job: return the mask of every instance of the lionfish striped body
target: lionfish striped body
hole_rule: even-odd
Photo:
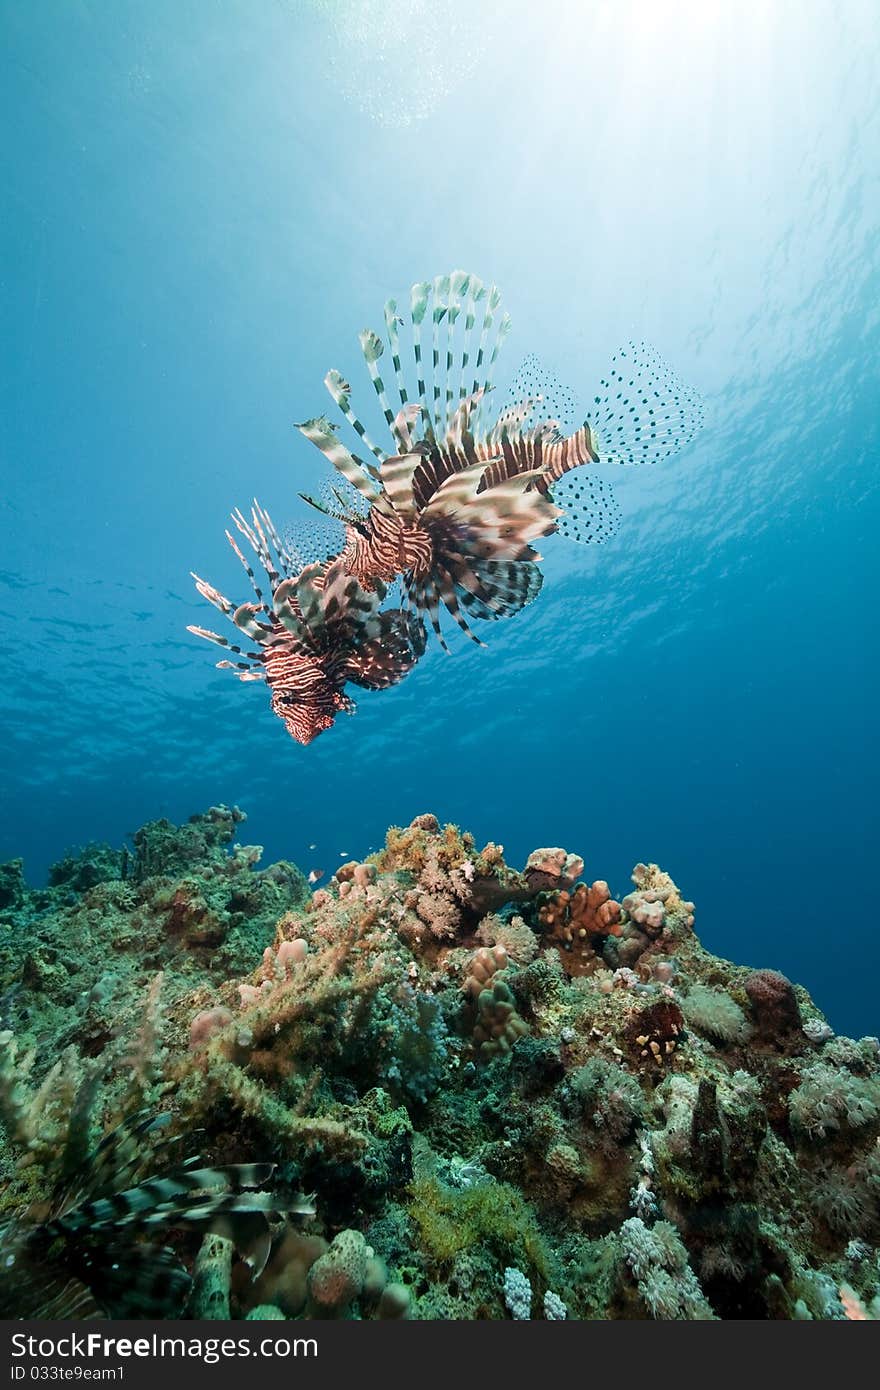
[[[368,462],[349,451],[337,436],[336,427],[323,415],[298,426],[368,506],[365,516],[349,508],[330,510],[307,496],[304,500],[344,522],[347,537],[339,561],[365,588],[400,577],[407,605],[428,616],[442,645],[438,608],[442,602],[462,629],[476,641],[466,618],[495,619],[516,614],[538,594],[542,579],[532,542],[560,530],[578,540],[600,540],[613,532],[616,504],[605,480],[595,479],[570,510],[581,515],[567,518],[554,489],[575,468],[601,462],[630,463],[666,456],[687,441],[699,426],[698,402],[646,347],[632,347],[618,354],[595,402],[592,416],[570,435],[564,435],[556,419],[541,417],[542,394],[518,397],[490,423],[483,423],[497,359],[510,327],[509,314],[500,313],[500,293],[466,272],[458,271],[411,287],[410,316],[417,389],[411,400],[401,361],[400,319],[393,299],[384,308],[400,408],[395,415],[377,365],[386,348],[371,329],[360,333],[360,345],[394,446],[390,454],[374,443],[351,405],[351,385],[335,370],[324,381],[342,415],[375,457]],[[431,324],[431,353],[423,357],[422,328]]]
[[[307,745],[333,724],[338,712],[354,712],[354,703],[344,690],[349,682],[368,689],[384,689],[402,680],[424,651],[424,631],[419,620],[399,609],[378,610],[386,591],[379,581],[367,591],[338,559],[303,565],[281,540],[267,514],[255,502],[249,523],[240,512],[233,513],[233,522],[252,547],[269,580],[269,595],[264,594],[248,561],[230,532],[226,536],[248,575],[256,601],[235,605],[207,582],[194,575],[198,591],[258,648],[250,651],[209,630],[191,625],[188,630],[232,652],[239,660],[224,659],[217,666],[232,670],[243,681],[264,680],[271,690],[271,707],[295,740]]]
[[[173,1251],[149,1239],[161,1226],[216,1231],[231,1237],[257,1277],[263,1269],[272,1243],[268,1217],[279,1215],[308,1216],[315,1212],[310,1199],[278,1189],[265,1190],[277,1165],[265,1163],[204,1167],[196,1157],[153,1176],[143,1176],[147,1162],[175,1141],[161,1140],[149,1150],[144,1146],[171,1118],[137,1113],[108,1134],[85,1159],[47,1210],[30,1210],[0,1225],[0,1316],[11,1318],[85,1319],[103,1317],[179,1317],[191,1278]]]

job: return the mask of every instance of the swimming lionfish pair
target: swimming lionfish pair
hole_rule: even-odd
[[[355,709],[345,684],[378,690],[399,683],[426,650],[426,618],[444,649],[441,604],[469,637],[480,643],[469,623],[514,616],[535,599],[543,582],[534,542],[557,531],[580,542],[602,541],[615,530],[618,510],[608,483],[592,475],[576,483],[571,472],[594,464],[652,462],[667,457],[693,439],[702,422],[699,401],[644,344],[618,352],[582,426],[567,435],[548,403],[539,372],[526,364],[506,406],[494,418],[489,413],[494,371],[511,323],[497,289],[460,270],[411,287],[410,329],[417,390],[412,394],[402,367],[401,329],[406,327],[394,300],[386,302],[384,316],[400,407],[394,412],[379,367],[385,344],[371,329],[360,333],[360,346],[394,446],[390,454],[374,443],[352,408],[350,384],[334,369],[324,382],[341,414],[373,456],[367,460],[348,450],[324,415],[297,426],[341,475],[325,500],[302,498],[341,527],[340,544],[326,559],[307,562],[296,545],[283,542],[267,514],[255,501],[249,521],[237,510],[232,521],[265,570],[269,591],[265,593],[232,533],[225,533],[250,579],[255,600],[237,606],[194,574],[199,593],[229,618],[254,647],[251,651],[199,626],[188,630],[227,649],[238,659],[218,662],[245,680],[266,680],[273,708],[294,738],[305,745],[333,723],[337,713]],[[382,608],[389,586],[398,585],[400,606]],[[421,338],[430,325],[430,344]]]

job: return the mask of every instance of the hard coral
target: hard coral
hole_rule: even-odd
[[[528,1033],[528,1026],[516,1011],[514,996],[503,981],[495,981],[490,987],[482,990],[477,998],[478,1013],[473,1035],[475,1044],[483,1055],[508,1052],[517,1039]]]
[[[581,883],[571,892],[564,889],[546,898],[539,907],[538,920],[547,938],[561,949],[563,964],[568,974],[573,975],[592,973],[597,964],[594,938],[620,934],[621,906],[611,898],[610,890],[606,881],[598,880],[591,885]]]
[[[536,893],[541,891],[571,888],[584,872],[584,860],[578,855],[570,853],[560,848],[537,849],[530,854],[525,867],[524,875],[531,891]]]
[[[792,984],[784,975],[774,970],[764,969],[751,972],[744,981],[744,988],[750,1002],[759,1037],[763,1040],[771,1042],[783,1039],[785,1035],[801,1028],[802,1022],[799,1006]]]

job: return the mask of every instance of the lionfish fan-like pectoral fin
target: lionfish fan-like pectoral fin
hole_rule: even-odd
[[[195,582],[195,586],[199,594],[223,614],[231,619],[235,605],[214,587],[199,577],[195,572],[191,572],[191,576]]]
[[[403,453],[409,453],[413,446],[412,431],[413,427],[421,415],[421,405],[417,403],[403,405],[397,414],[393,428],[393,432]]]
[[[476,498],[479,485],[488,465],[482,460],[463,469],[449,474],[436,488],[432,497],[422,511],[426,520],[433,516],[447,515],[452,516],[458,514]]]
[[[313,646],[309,630],[302,621],[299,610],[299,599],[296,578],[282,580],[273,596],[273,611],[278,621],[283,627],[291,648],[296,654],[307,655],[312,652]]]
[[[373,618],[386,591],[380,582],[373,591],[366,591],[354,576],[348,574],[342,562],[335,562],[327,571],[320,597],[321,623],[330,638],[347,636],[356,641],[356,636]]]
[[[232,621],[237,628],[254,641],[261,643],[271,636],[272,626],[264,622],[260,621],[258,615],[266,611],[262,608],[250,603],[246,603],[239,606],[232,615]]]
[[[450,650],[442,632],[440,621],[439,595],[436,583],[431,575],[418,581],[405,581],[408,606],[418,612],[426,614],[433,630],[442,649],[448,653]]]
[[[144,1229],[161,1224],[202,1224],[220,1214],[238,1211],[257,1211],[309,1215],[315,1211],[312,1202],[300,1194],[276,1193],[259,1190],[271,1177],[275,1168],[274,1163],[253,1163],[209,1168],[193,1168],[187,1164],[146,1179],[134,1187],[81,1203],[54,1223],[58,1230],[68,1233],[101,1227]]]
[[[252,1280],[258,1278],[265,1268],[272,1246],[272,1232],[265,1213],[260,1211],[234,1211],[219,1214],[209,1222],[209,1229],[213,1235],[219,1235],[231,1240],[236,1250],[250,1268]]]
[[[378,629],[377,634],[361,641],[346,662],[346,679],[361,687],[374,690],[386,689],[400,682],[412,669],[425,649],[424,628],[420,621],[398,609],[389,609],[376,615],[374,622]]]
[[[615,535],[620,525],[622,513],[610,483],[587,468],[575,470],[553,484],[551,490],[552,500],[564,511],[557,523],[558,534],[580,544],[601,544]]]
[[[301,615],[302,622],[312,635],[321,627],[323,622],[322,593],[327,572],[326,567],[318,562],[305,567],[296,578],[290,581],[290,603],[294,601]]]
[[[438,566],[437,575],[439,593],[444,605],[462,631],[476,644],[480,646],[486,645],[472,630],[462,612],[457,597],[457,585],[448,571],[443,566]]]
[[[69,1262],[64,1251],[50,1257],[40,1248],[37,1259],[32,1256],[25,1245],[12,1251],[4,1245],[1,1252],[4,1257],[4,1278],[0,1283],[0,1318],[11,1320],[87,1320],[105,1316],[86,1283],[72,1276]]]
[[[532,560],[478,560],[455,575],[464,608],[475,617],[489,616],[495,619],[502,617],[514,617],[537,598],[545,577]]]
[[[83,1161],[76,1175],[71,1175],[70,1197],[65,1203],[65,1209],[74,1205],[74,1188],[78,1199],[114,1193],[130,1185],[148,1163],[154,1162],[157,1154],[177,1140],[172,1137],[157,1137],[170,1125],[171,1112],[142,1109],[129,1115],[102,1137],[96,1146]],[[74,1176],[79,1180],[77,1185],[74,1181]]]
[[[265,681],[266,677],[265,671],[247,663],[235,663],[224,660],[216,663],[217,669],[231,669],[240,681],[244,682]]]
[[[248,652],[239,646],[230,642],[221,635],[195,625],[188,625],[186,630],[197,636],[244,658],[243,662],[235,663],[225,661],[218,663],[218,668],[224,669],[251,670],[254,663],[260,663],[262,659],[262,654],[257,652]]]
[[[82,1255],[77,1262],[82,1277],[88,1284],[95,1299],[107,1315],[115,1319],[150,1319],[161,1320],[180,1317],[191,1285],[191,1278],[172,1249],[152,1245],[120,1242],[103,1245]]]
[[[347,380],[333,368],[325,377],[324,384],[343,416],[380,463],[385,456],[385,452],[372,441],[359,417],[352,411],[351,400],[351,387]],[[374,334],[370,337],[375,338]]]
[[[593,399],[587,418],[599,461],[627,465],[658,462],[684,449],[698,434],[704,423],[703,401],[698,392],[684,383],[654,348],[645,343],[631,344],[616,353]]]
[[[535,562],[522,560],[518,561],[462,558],[451,572],[463,607],[471,617],[492,620],[514,616],[535,600],[543,584],[543,575]]]

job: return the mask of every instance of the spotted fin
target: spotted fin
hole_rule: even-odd
[[[699,394],[684,383],[652,347],[643,342],[630,344],[616,353],[594,396],[587,417],[600,461],[625,465],[660,462],[688,446],[704,425],[704,408]]]
[[[346,663],[347,679],[363,688],[381,690],[395,685],[408,674],[425,650],[425,632],[420,620],[397,609],[389,609],[376,615],[374,622],[375,635],[359,642]]]
[[[591,470],[578,468],[553,484],[549,494],[563,513],[557,523],[558,533],[568,539],[583,544],[601,544],[616,534],[622,517],[621,509],[614,495],[611,484]]]

